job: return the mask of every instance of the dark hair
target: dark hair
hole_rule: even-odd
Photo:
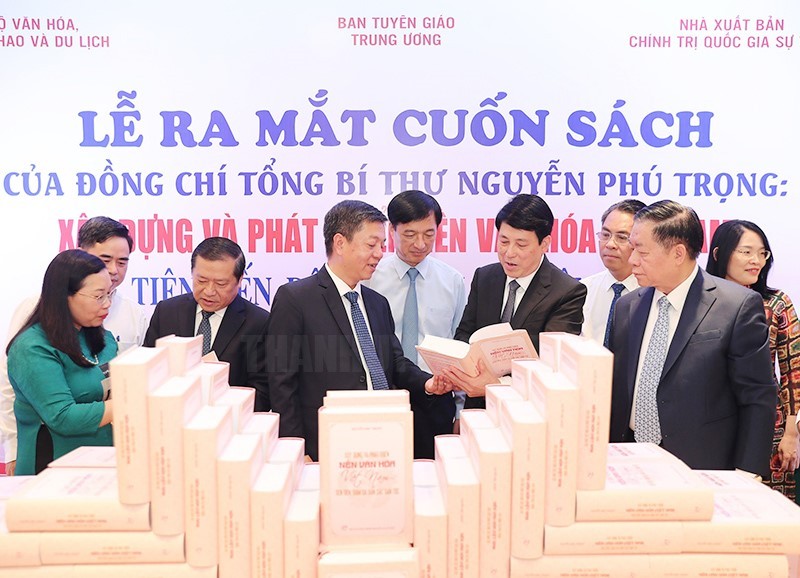
[[[6,354],[17,337],[36,323],[40,324],[50,344],[67,355],[77,366],[90,367],[94,365],[83,355],[67,299],[82,288],[86,277],[104,271],[106,267],[102,260],[82,250],[73,249],[60,252],[50,263],[44,275],[40,299],[30,317],[9,343]],[[84,327],[83,331],[91,354],[96,356],[105,346],[105,329],[101,327]]]
[[[435,198],[421,191],[415,190],[407,190],[395,196],[389,203],[387,209],[387,214],[389,222],[395,227],[399,224],[405,224],[427,218],[429,214],[433,213],[437,227],[441,224],[442,218],[442,210]]]
[[[495,219],[495,227],[499,230],[503,222],[516,229],[536,232],[540,244],[543,239],[551,234],[554,220],[553,213],[547,204],[541,197],[533,195],[518,195],[501,208]]]
[[[772,252],[766,235],[758,225],[749,221],[741,220],[732,220],[723,223],[717,228],[712,237],[706,269],[708,273],[721,278],[726,278],[728,266],[731,257],[745,231],[749,230],[760,236],[766,250]],[[768,275],[774,261],[774,256],[770,254],[759,274],[758,279],[750,288],[758,292],[764,299],[776,291],[767,285]]]
[[[241,279],[246,266],[244,254],[240,246],[230,239],[223,237],[209,237],[201,242],[194,250],[191,257],[191,270],[193,271],[195,267],[197,257],[212,261],[219,261],[230,258],[235,260],[234,269],[233,273],[237,280]]]
[[[605,222],[606,218],[615,210],[626,214],[635,215],[640,210],[646,207],[646,204],[641,201],[633,199],[626,199],[612,205],[605,210],[601,217],[601,224]]]
[[[92,248],[95,244],[104,242],[113,237],[119,237],[126,240],[130,251],[133,251],[133,240],[127,227],[121,223],[108,217],[102,216],[99,216],[88,219],[80,228],[78,234],[78,246],[84,250]]]
[[[373,206],[361,201],[353,200],[348,200],[337,203],[325,214],[323,230],[326,251],[326,255],[331,256],[333,249],[333,238],[337,233],[343,235],[348,241],[352,241],[354,234],[361,229],[364,223],[385,223],[388,219],[383,213]]]
[[[691,258],[696,260],[702,250],[704,235],[702,226],[696,213],[691,207],[685,206],[671,200],[662,200],[645,207],[638,211],[634,217],[635,221],[649,221],[655,223],[653,230],[653,235],[656,241],[664,247],[670,247],[676,244],[684,244]]]

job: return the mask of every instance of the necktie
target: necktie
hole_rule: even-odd
[[[669,310],[670,304],[666,296],[662,296],[658,302],[658,315],[643,363],[635,403],[635,441],[640,442],[647,442],[659,444],[662,440],[657,403],[657,391],[667,353],[667,347],[669,328]]]
[[[402,346],[405,357],[416,363],[418,358],[415,347],[417,343],[419,329],[418,306],[415,281],[420,271],[413,267],[406,272],[409,278],[409,286],[404,306],[402,321]]]
[[[389,388],[385,373],[378,357],[364,317],[358,304],[359,294],[353,290],[345,294],[346,298],[351,302],[351,313],[358,341],[363,355],[365,359],[370,376],[373,390],[385,390]]]
[[[205,355],[211,351],[211,328],[209,318],[215,312],[201,310],[202,319],[198,327],[197,335],[202,335],[203,337],[202,354]]]
[[[608,349],[611,326],[615,306],[622,293],[625,288],[624,284],[620,283],[614,283],[611,287],[614,293],[610,307],[605,330],[603,345]]]
[[[516,296],[517,289],[520,287],[519,283],[514,279],[509,284],[508,297],[502,312],[500,320],[502,323],[510,322],[513,316]]]

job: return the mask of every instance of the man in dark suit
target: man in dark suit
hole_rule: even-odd
[[[328,390],[404,388],[417,400],[434,399],[433,394],[444,394],[447,390],[405,357],[397,337],[389,304],[383,296],[360,283],[371,277],[384,252],[386,217],[374,207],[360,201],[344,201],[337,204],[326,214],[323,228],[328,263],[314,275],[280,287],[274,296],[267,343],[268,356],[267,363],[272,409],[280,414],[280,436],[305,437],[307,455],[314,460],[318,459],[318,411]]]
[[[564,332],[580,334],[583,321],[582,310],[586,295],[586,287],[549,262],[545,255],[550,243],[554,217],[549,207],[541,197],[530,195],[519,195],[506,204],[496,216],[498,262],[475,270],[465,311],[455,335],[456,339],[467,341],[475,331],[485,326],[508,321],[514,329],[525,328],[538,352],[540,332]],[[447,379],[457,388],[467,393],[466,408],[485,408],[485,386],[498,381],[482,366],[477,376],[469,376],[453,366],[446,371]]]
[[[269,312],[241,297],[239,291],[245,266],[244,254],[237,243],[222,237],[211,237],[201,242],[191,255],[192,293],[177,296],[160,302],[156,307],[144,340],[144,346],[153,347],[157,338],[172,334],[184,337],[204,334],[204,354],[213,350],[219,360],[230,363],[229,384],[235,386],[249,386],[256,390],[255,411],[266,411],[270,409],[269,393],[266,378],[265,339]]]
[[[768,473],[775,416],[776,395],[763,302],[758,294],[737,284],[705,274],[695,262],[703,245],[703,228],[693,209],[671,201],[659,201],[637,212],[630,237],[633,248],[630,261],[641,288],[620,298],[615,309],[610,344],[615,354],[610,439],[615,442],[632,441],[657,443],[696,469],[739,469],[755,474]]]

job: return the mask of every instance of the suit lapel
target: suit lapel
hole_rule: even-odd
[[[485,323],[479,321],[478,328],[491,324],[499,323],[504,305],[503,299],[506,281],[506,276],[500,264],[497,264],[497,267],[489,272],[486,282],[486,292],[485,299],[486,307],[478,306],[478,319],[485,317]]]
[[[178,309],[177,332],[179,336],[191,337],[195,335],[195,324],[197,312],[197,303],[191,293],[187,293],[185,301]]]
[[[237,296],[231,304],[227,308],[216,335],[212,348],[218,355],[224,352],[229,343],[237,333],[245,320],[245,309],[244,300],[241,296]]]
[[[342,334],[346,339],[356,357],[360,360],[360,356],[345,308],[344,304],[335,284],[327,271],[324,267],[318,271],[317,275],[320,287],[325,301],[330,311]]]
[[[383,335],[389,333],[388,328],[383,328],[383,322],[384,318],[378,308],[378,300],[376,294],[372,291],[362,286],[362,296],[368,319],[370,330],[375,348],[385,372],[386,372],[389,360],[385,359],[383,354],[385,350],[379,342],[379,338]]]
[[[707,314],[716,299],[712,292],[716,288],[716,284],[711,276],[706,276],[699,270],[697,276],[690,286],[685,303],[662,370],[662,378],[666,375],[687,345],[691,337],[695,332],[698,326]]]
[[[635,385],[640,353],[654,293],[654,289],[650,287],[648,288],[642,288],[637,291],[637,296],[631,305],[631,309],[630,320],[628,330],[628,358],[627,375],[631,377],[628,380],[628,390],[632,399]]]
[[[513,329],[522,328],[525,320],[538,304],[544,299],[548,292],[552,282],[552,274],[551,265],[545,256],[539,269],[532,279],[530,284],[512,318],[511,322]]]

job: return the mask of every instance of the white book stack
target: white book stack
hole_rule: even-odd
[[[684,552],[717,553],[800,554],[800,508],[781,494],[759,484],[761,488],[719,490],[714,492],[714,511],[710,521],[687,522],[683,523],[684,543]]]
[[[116,532],[67,532],[42,534],[41,551],[42,564],[48,565],[132,564],[155,563],[175,563],[184,562],[184,534],[161,536],[146,531],[136,532],[118,531]]]
[[[148,414],[150,445],[150,474],[151,520],[153,532],[159,535],[166,536],[185,533],[185,525],[184,434],[184,428],[203,406],[200,379],[178,376],[169,379],[159,387],[148,394]]]
[[[120,503],[117,470],[106,468],[48,468],[6,500],[6,525],[10,532],[77,532],[110,531],[150,531],[150,503],[132,505]]]
[[[63,467],[94,468],[116,468],[117,463],[116,458],[116,448],[112,446],[81,446],[56,459],[48,464],[48,468]]]
[[[444,500],[448,518],[447,537],[447,561],[449,578],[479,578],[479,515],[480,483],[460,437],[456,435],[440,435],[435,437],[435,461],[439,483]]]
[[[490,385],[485,388],[485,408],[490,418],[495,424],[499,424],[500,418],[500,408],[502,403],[508,401],[521,401],[525,399],[516,389],[509,385],[494,384],[496,385]]]
[[[604,488],[610,423],[611,398],[613,367],[613,354],[594,340],[577,338],[571,339],[563,339],[561,343],[559,372],[579,388],[578,425],[577,488],[587,490]]]
[[[328,390],[323,400],[323,406],[327,407],[338,406],[367,405],[396,405],[408,407],[410,402],[409,391],[402,389],[395,389],[391,390],[374,391],[366,390]]]
[[[318,559],[320,548],[320,500],[319,471],[310,464],[303,468],[297,488],[292,495],[284,522],[284,578],[316,578],[318,570]]]
[[[501,404],[500,410],[500,428],[512,449],[511,518],[511,555],[520,558],[537,558],[543,554],[545,505],[546,465],[546,421],[530,401],[508,401]]]
[[[684,554],[675,556],[659,555],[650,555],[651,578],[796,578],[788,574],[788,562],[786,556],[776,555],[741,554]]]
[[[12,477],[0,476],[0,570],[9,567],[36,567],[41,565],[40,550],[40,532],[9,532],[5,520],[6,500],[36,478],[32,476],[20,476]]]
[[[539,334],[539,359],[554,371],[560,371],[561,353],[561,349],[564,342],[570,340],[579,340],[586,339],[580,336],[564,332],[543,332]]]
[[[244,387],[229,387],[227,391],[209,403],[215,406],[225,406],[230,407],[233,424],[235,433],[242,433],[242,427],[250,418],[254,414],[255,392],[254,388]]]
[[[325,548],[372,544],[409,546],[413,540],[413,416],[407,401],[389,402],[374,406],[371,400],[380,398],[384,392],[373,391],[369,397],[354,401],[349,405],[326,405],[319,410],[319,439],[321,471],[321,538]]]
[[[122,502],[128,504],[148,504],[150,500],[150,468],[149,437],[147,407],[147,395],[169,379],[169,355],[167,349],[136,347],[129,350],[109,362],[114,404],[114,416],[113,425],[114,445],[117,449],[117,468],[120,487],[118,496]]]
[[[528,390],[527,398],[545,418],[547,431],[545,505],[545,523],[554,526],[569,525],[575,521],[575,506],[577,481],[578,425],[578,415],[574,408],[578,408],[579,393],[577,387],[571,383],[561,374],[555,372],[541,361],[514,361],[512,381],[518,391]]]
[[[183,376],[188,371],[200,364],[202,356],[202,349],[203,339],[201,335],[189,337],[180,337],[173,334],[156,339],[155,346],[160,348],[164,348],[168,350],[170,377]]]
[[[252,488],[264,463],[263,438],[261,434],[235,434],[217,460],[218,480],[218,520],[219,578],[251,578],[251,505],[250,500]]]
[[[293,491],[292,466],[288,463],[265,463],[261,469],[251,491],[251,578],[284,578],[284,523]]]
[[[338,551],[326,552],[319,558],[318,569],[318,578],[368,577],[373,578],[383,577],[390,578],[420,578],[419,562],[417,551],[411,547],[405,549],[350,551]]]
[[[278,440],[279,430],[279,414],[271,412],[254,412],[241,427],[241,434],[256,434],[261,436],[262,442],[263,457],[262,461],[266,462],[274,448]]]
[[[609,443],[607,449],[607,463],[618,463],[622,462],[635,463],[639,463],[645,461],[671,461],[688,468],[684,462],[658,445],[651,443]]]
[[[653,578],[650,557],[646,555],[575,555],[573,556],[545,556],[535,559],[521,559],[512,557],[510,578],[629,578]],[[692,575],[698,578],[703,575]]]
[[[187,563],[197,567],[216,567],[219,562],[218,537],[218,493],[217,460],[234,434],[231,410],[229,406],[204,406],[187,425],[184,429],[184,456],[186,551]]]
[[[303,471],[306,465],[305,456],[305,440],[302,438],[279,438],[275,444],[267,460],[268,463],[279,464],[285,463],[289,465],[291,469],[292,488],[294,489],[299,485]]]
[[[417,553],[419,561],[419,578],[448,578],[447,559],[448,519],[445,504],[436,471],[436,463],[432,460],[415,460],[413,466],[415,519],[414,524],[414,549]]]
[[[6,568],[0,567],[0,578],[107,578],[111,575],[115,578],[217,578],[217,567],[201,568],[196,568],[184,563],[155,563],[133,564],[119,563],[121,564],[59,565],[19,568]]]
[[[511,553],[511,511],[512,457],[511,448],[501,430],[494,425],[487,412],[483,410],[463,410],[461,414],[461,435],[466,452],[480,481],[479,522],[479,537],[478,546],[479,554],[480,576],[506,576],[509,572],[509,561]]]
[[[226,392],[229,387],[229,363],[218,361],[202,361],[185,373],[186,377],[196,377],[200,379],[203,395],[203,400],[204,404],[211,404],[220,396]]]
[[[626,521],[624,522],[577,522],[568,526],[545,526],[544,537],[544,555],[638,554],[681,553],[683,545],[683,532],[682,523],[677,521],[647,521],[643,522]]]
[[[696,473],[679,461],[666,459],[646,461],[609,461],[607,466],[606,487],[601,490],[578,490],[576,504],[576,520],[581,521],[661,521],[710,520],[713,510],[713,491],[701,483]]]

